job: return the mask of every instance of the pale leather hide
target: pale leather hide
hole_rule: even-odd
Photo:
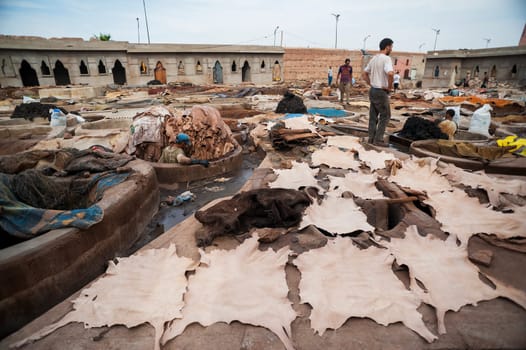
[[[426,200],[424,202],[434,208],[436,212],[435,219],[442,224],[442,230],[451,234],[456,235],[463,244],[467,244],[470,237],[475,234],[480,233],[494,234],[499,238],[505,239],[517,236],[526,237],[526,207],[516,207],[514,213],[504,213],[493,210],[486,205],[480,204],[477,198],[470,197],[463,191],[455,188],[452,192],[448,191],[440,193],[435,193]]]
[[[421,315],[417,310],[422,301],[412,292],[406,289],[402,282],[394,275],[391,268],[394,258],[387,250],[374,247],[362,250],[354,246],[351,239],[342,237],[337,237],[328,242],[326,246],[306,252],[297,257],[293,262],[301,272],[301,278],[299,286],[301,302],[310,304],[312,308],[310,316],[311,327],[322,336],[326,329],[337,329],[343,325],[345,321],[351,317],[367,317],[384,326],[392,323],[401,322],[407,327],[411,329],[430,342],[437,338],[425,326]]]
[[[380,169],[384,169],[386,166],[385,162],[396,158],[393,154],[384,151],[380,151],[372,150],[368,151],[363,148],[358,150],[358,155],[360,160],[368,167],[373,171]]]
[[[403,264],[409,267],[410,281],[410,288],[426,303],[435,307],[438,323],[438,330],[441,335],[447,332],[444,322],[445,313],[450,310],[457,311],[465,305],[475,305],[480,301],[488,300],[503,296],[526,308],[526,294],[514,288],[506,286],[496,280],[491,281],[497,286],[495,290],[479,279],[479,269],[468,260],[467,246],[457,246],[455,236],[450,236],[444,241],[432,235],[420,236],[415,225],[407,228],[404,239],[393,238],[390,242],[383,242],[390,250],[395,257],[398,264]],[[417,279],[426,287],[425,291],[416,283]]]
[[[396,171],[396,174],[389,177],[389,181],[393,182],[402,187],[405,187],[430,194],[451,189],[451,185],[445,177],[440,175],[437,171],[437,159],[428,158],[418,159],[419,160],[407,159],[402,163],[402,167]]]
[[[510,179],[506,178],[490,177],[482,171],[472,173],[459,168],[452,164],[448,164],[443,168],[438,170],[443,174],[454,184],[461,184],[475,188],[479,188],[483,189],[487,192],[489,200],[492,205],[498,207],[501,203],[500,194],[505,193],[526,196],[526,181],[519,179]]]
[[[182,333],[187,325],[197,322],[204,326],[208,326],[217,322],[224,322],[229,323],[236,320],[248,324],[265,327],[275,333],[283,343],[287,350],[293,349],[293,345],[290,339],[292,321],[297,317],[287,297],[288,287],[284,268],[290,252],[286,246],[275,253],[271,248],[265,251],[258,250],[258,239],[257,234],[245,241],[234,250],[214,250],[210,252],[201,252],[201,261],[202,265],[198,267],[195,274],[189,277],[188,289],[184,298],[185,303],[182,320],[176,319],[165,332],[162,339],[163,344]]]
[[[53,332],[57,329],[71,322],[81,322],[87,328],[117,325],[123,325],[129,328],[145,323],[152,325],[155,330],[155,349],[160,349],[159,341],[164,329],[165,322],[182,317],[183,299],[187,284],[186,271],[194,269],[197,264],[189,258],[177,256],[175,245],[171,244],[167,249],[151,249],[130,257],[118,259],[118,265],[110,261],[106,274],[81,292],[79,297],[73,301],[73,310],[56,323],[46,327],[40,331],[16,344],[18,346],[37,340]]]
[[[332,136],[327,138],[327,145],[357,151],[360,160],[366,164],[372,171],[376,170],[386,168],[385,161],[395,159],[394,155],[388,152],[372,150],[368,151],[360,144],[360,140],[358,137],[350,136]]]
[[[360,139],[358,137],[350,136],[331,136],[327,138],[327,145],[352,150],[358,150],[362,148],[362,147],[360,143]]]
[[[276,173],[278,177],[275,181],[270,183],[269,186],[271,188],[280,188],[297,189],[303,186],[311,186],[318,187],[318,182],[315,176],[319,171],[316,169],[311,169],[307,163],[300,163],[293,160],[291,169],[273,169],[274,173]]]
[[[375,173],[371,174],[366,174],[359,172],[356,173],[350,172],[343,177],[328,176],[330,183],[330,191],[337,194],[341,194],[346,191],[350,191],[355,196],[365,199],[379,199],[386,198],[381,191],[376,188],[375,184],[377,180],[377,176]]]
[[[299,117],[284,119],[284,123],[286,128],[296,130],[308,129],[312,132],[316,132],[316,127],[309,121],[309,117],[306,115],[302,115],[304,116]]]
[[[334,193],[329,193],[320,205],[316,202],[310,205],[305,211],[300,227],[301,230],[309,225],[314,225],[333,234],[343,234],[353,232],[359,230],[374,232],[374,227],[367,222],[367,217],[355,203],[352,198],[343,198]]]
[[[352,169],[357,170],[360,166],[360,162],[354,159],[354,153],[350,151],[343,151],[336,147],[332,146],[327,146],[323,148],[318,150],[313,153],[311,158],[312,162],[312,166],[320,166],[322,163],[332,168]]]

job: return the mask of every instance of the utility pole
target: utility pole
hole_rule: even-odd
[[[422,47],[426,44],[424,43],[423,43],[419,45],[419,51],[421,51]]]
[[[482,39],[486,41],[486,47],[487,49],[490,42],[491,42],[491,38],[484,38]]]
[[[332,13],[331,16],[332,14],[335,18],[336,23],[335,38],[335,48],[337,48],[338,38],[338,23],[340,16],[340,14],[336,14]]]
[[[150,44],[150,38],[148,22],[147,18],[147,14],[146,9],[145,0],[143,0],[143,4],[145,17],[145,21],[146,25],[147,33],[148,44]]]
[[[366,35],[368,36],[364,37],[363,42],[363,49],[365,52],[366,47],[366,43],[367,39],[371,37],[371,35]]]
[[[432,28],[433,31],[435,31],[435,37],[434,50],[432,51],[436,51],[437,39],[437,38],[440,33],[440,29],[436,29]]]
[[[277,31],[279,28],[279,26],[276,26],[274,30],[274,42],[273,46],[276,46],[276,35]]]
[[[138,40],[138,44],[140,44],[140,28],[139,21],[139,17],[136,18],[137,24],[137,30]]]

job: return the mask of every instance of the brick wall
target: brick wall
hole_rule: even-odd
[[[360,77],[362,68],[362,56],[360,51],[355,51],[339,49],[298,48],[286,48],[284,56],[284,77],[285,81],[303,80],[313,80],[326,81],[328,67],[332,66],[335,81],[338,67],[343,64],[346,58],[350,58],[353,69],[353,76],[357,79]]]

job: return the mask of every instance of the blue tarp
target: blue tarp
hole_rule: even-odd
[[[341,110],[332,108],[311,108],[307,110],[309,114],[315,114],[327,117],[344,117],[348,114],[345,110]]]
[[[99,222],[103,219],[103,209],[97,205],[93,205],[85,209],[63,210],[57,210],[36,208],[22,202],[14,195],[10,188],[10,175],[0,173],[0,227],[5,231],[15,236],[23,238],[30,238],[50,230],[67,227],[75,227],[81,229],[86,229]],[[128,174],[105,173],[96,175],[92,181],[97,181],[96,190],[96,198],[100,199],[105,190],[126,180]]]

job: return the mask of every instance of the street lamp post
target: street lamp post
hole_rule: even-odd
[[[277,27],[274,29],[274,42],[273,46],[276,46],[276,35],[277,31],[279,28],[279,26],[275,26]]]
[[[419,45],[419,51],[421,51],[422,47],[426,44],[424,43],[423,43]]]
[[[486,47],[487,49],[490,42],[491,42],[491,38],[484,38],[482,39],[486,41]]]
[[[147,18],[147,14],[146,9],[145,0],[143,0],[143,5],[145,17],[145,21],[146,25],[147,33],[148,44],[150,44],[150,38],[148,22]]]
[[[432,51],[436,51],[437,39],[437,38],[440,33],[440,29],[436,29],[432,28],[433,31],[435,31],[435,37],[434,50]]]
[[[138,42],[140,45],[140,28],[139,21],[139,17],[136,18],[137,24],[137,28]]]
[[[363,49],[365,52],[366,47],[366,43],[367,39],[371,37],[371,35],[366,35],[368,36],[364,37],[363,42]]]
[[[335,48],[337,48],[338,38],[338,23],[340,16],[340,14],[336,14],[332,13],[332,14],[335,18],[336,25],[335,36]]]

